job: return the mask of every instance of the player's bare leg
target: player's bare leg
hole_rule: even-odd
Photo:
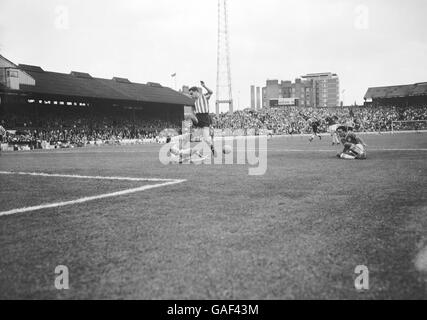
[[[317,137],[318,137],[320,141],[322,139],[321,135],[317,132],[315,132],[310,136],[309,141],[312,142],[316,136]]]
[[[340,141],[337,131],[334,131],[333,133],[333,137],[336,144],[339,145],[340,145],[341,142]]]
[[[338,132],[335,131],[331,132],[332,140],[332,145],[338,144],[336,145],[339,145],[340,144],[337,133]]]
[[[217,155],[217,153],[214,147],[213,139],[212,138],[210,132],[210,128],[208,127],[204,127],[202,130],[203,141],[208,144],[208,145],[211,150],[213,156],[216,157]]]

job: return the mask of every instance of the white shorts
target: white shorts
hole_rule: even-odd
[[[363,155],[365,153],[365,149],[363,145],[361,144],[357,144],[353,146],[349,149],[351,150],[357,154],[359,155]]]
[[[329,126],[328,131],[329,133],[333,133],[337,131],[338,128],[338,124],[334,124],[336,125]]]
[[[344,153],[343,152],[340,156],[341,159],[348,160],[355,160],[356,158],[357,157]]]

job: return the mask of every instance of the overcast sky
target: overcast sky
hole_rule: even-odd
[[[361,102],[368,87],[411,83],[427,81],[427,0],[369,0],[365,1],[347,0],[229,0],[229,18],[234,104],[242,109],[250,105],[250,85],[264,86],[266,79],[292,80],[307,73],[332,71],[339,75],[346,104]],[[196,85],[201,79],[215,91],[216,86],[217,30],[217,0],[22,0],[0,0],[0,53],[13,62],[38,65],[45,70],[69,73],[71,70],[88,72],[93,76],[106,78],[125,77],[135,82],[160,82],[163,86],[175,87],[171,74],[176,73],[178,88],[184,85]]]

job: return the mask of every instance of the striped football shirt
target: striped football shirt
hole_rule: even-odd
[[[195,102],[195,108],[196,114],[204,114],[209,113],[209,101],[210,95],[206,96],[207,95],[200,95],[198,99]]]

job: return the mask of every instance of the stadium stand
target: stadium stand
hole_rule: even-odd
[[[134,83],[125,78],[117,77],[110,79],[97,78],[85,72],[73,71],[68,74],[46,71],[38,66],[22,64],[17,65],[0,55],[0,120],[8,130],[7,143],[20,145],[28,144],[31,148],[40,146],[47,141],[51,146],[66,145],[82,145],[99,141],[107,142],[134,139],[158,141],[160,132],[167,128],[179,128],[184,115],[184,108],[194,104],[193,100],[185,95],[170,88],[164,87],[158,83],[150,82],[146,84]]]
[[[272,131],[272,133],[277,135],[296,134],[306,134],[311,132],[311,128],[309,124],[305,119],[310,118],[316,118],[321,122],[320,132],[327,132],[328,126],[325,120],[328,117],[337,116],[340,124],[353,123],[356,131],[361,132],[392,131],[392,125],[394,121],[427,121],[427,105],[424,106],[410,107],[391,107],[387,106],[374,108],[368,107],[332,108],[331,109],[323,108],[300,108],[294,107],[283,109],[267,109],[259,111],[250,110],[238,111],[232,114],[228,113],[219,115],[214,117],[214,128],[223,130],[227,129],[249,131],[254,128],[257,131],[263,130]]]
[[[170,129],[180,133],[180,124],[154,118],[148,119],[145,113],[140,110],[107,109],[93,110],[88,113],[86,109],[78,106],[59,107],[55,106],[45,106],[37,114],[22,112],[4,113],[0,124],[9,130],[6,142],[17,147],[27,145],[32,148],[83,146],[90,144],[120,143],[129,140],[137,140],[141,143],[148,142],[164,142],[162,133],[166,129]],[[411,107],[390,107],[386,106],[377,108],[365,107],[359,107],[328,109],[297,108],[277,109],[267,109],[259,111],[247,110],[213,116],[213,125],[215,129],[222,131],[230,130],[245,135],[255,135],[262,134],[268,131],[276,135],[283,135],[306,134],[311,133],[311,127],[305,119],[310,118],[320,119],[320,132],[326,133],[329,125],[324,121],[328,117],[337,116],[340,124],[353,123],[356,132],[383,132],[395,130],[427,130],[427,106]],[[408,121],[425,121],[417,123],[417,127],[409,127]]]
[[[427,82],[408,85],[404,85],[381,87],[377,87],[369,88],[367,92],[364,97],[365,101],[369,104],[371,104],[374,106],[382,106],[386,105],[399,106],[427,105]]]
[[[134,83],[125,78],[117,77],[110,79],[103,79],[94,77],[88,73],[73,71],[68,74],[45,71],[41,67],[21,64],[17,66],[0,55],[0,124],[9,131],[3,141],[14,148],[47,148],[84,146],[90,144],[119,143],[131,140],[142,142],[163,142],[166,128],[175,133],[179,133],[186,108],[194,104],[192,99],[183,94],[153,82],[145,84]],[[299,107],[277,108],[270,108],[257,111],[249,109],[213,116],[213,127],[224,135],[225,130],[238,131],[239,135],[255,135],[267,133],[278,135],[311,134],[311,127],[307,119],[316,119],[320,121],[320,132],[327,132],[328,126],[326,118],[336,116],[339,124],[352,123],[356,131],[363,132],[403,130],[420,130],[427,129],[427,83],[419,83],[415,85],[369,88],[365,96],[367,102],[364,107],[359,106],[342,108],[303,108]]]

